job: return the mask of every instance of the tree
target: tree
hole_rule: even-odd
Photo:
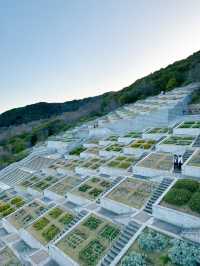
[[[166,88],[168,90],[169,90],[176,87],[177,85],[177,81],[175,77],[171,78],[170,78],[167,83]]]

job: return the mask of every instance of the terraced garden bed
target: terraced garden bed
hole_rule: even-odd
[[[149,130],[145,133],[152,134],[156,134],[165,133],[169,134],[173,132],[172,131],[170,128],[153,128]]]
[[[52,169],[51,168],[60,171],[58,170],[65,172],[70,171],[68,172],[72,172],[76,169],[74,168],[79,165],[80,161],[80,158],[79,160],[77,159],[71,159],[67,160],[62,160],[56,163],[50,167],[48,168]]]
[[[192,144],[195,139],[194,137],[190,136],[171,136],[167,138],[160,143],[160,144],[165,145],[175,145],[188,146]]]
[[[162,206],[189,214],[199,217],[200,217],[200,203],[199,205],[200,199],[200,182],[190,179],[181,179],[176,182],[174,186],[170,189],[166,195],[165,195],[160,204]]]
[[[135,163],[136,163],[137,159],[135,157],[131,156],[119,156],[115,158],[110,161],[106,164],[107,167],[116,168],[127,170]]]
[[[36,200],[35,200],[22,208],[16,212],[10,215],[7,219],[16,229],[24,228],[31,223],[36,219],[46,212],[49,208],[40,202]]]
[[[134,131],[132,131],[128,133],[123,137],[130,138],[140,138],[142,134],[142,132]]]
[[[183,122],[180,126],[179,124],[178,128],[200,128],[200,121],[187,121]]]
[[[1,250],[0,251],[0,264],[5,266],[22,266],[22,264],[9,247],[6,247]]]
[[[67,227],[70,222],[74,219],[74,214],[70,212],[63,209],[63,208],[59,206],[50,210],[43,216],[29,227],[27,228],[28,232],[32,235],[39,241],[44,245],[48,243],[54,239],[57,235],[63,231],[63,229]]]
[[[152,153],[148,156],[146,157],[137,164],[137,166],[142,167],[159,170],[170,171],[173,169],[173,155],[169,153],[153,152],[155,153]]]
[[[184,245],[180,241],[168,236],[164,234],[149,228],[145,228],[139,236],[134,242],[122,258],[118,264],[118,266],[140,265],[151,266],[174,266],[179,264],[172,263],[182,259],[179,253],[183,249],[181,249]],[[186,257],[187,254],[183,253],[182,257]],[[189,249],[190,245],[186,247]],[[194,263],[190,265],[195,265]],[[180,247],[178,246],[180,243]],[[192,252],[192,247],[191,250]]]
[[[61,196],[64,196],[66,193],[70,191],[77,186],[82,182],[83,182],[83,179],[79,178],[81,177],[77,175],[72,175],[74,176],[65,177],[67,178],[62,179],[55,184],[51,186],[48,190],[49,190]]]
[[[115,143],[117,144],[112,144],[105,149],[106,151],[111,152],[120,152],[118,153],[122,152],[123,147],[124,146],[119,144]]]
[[[141,149],[148,150],[152,148],[153,148],[153,147],[156,143],[156,141],[152,140],[151,140],[138,139],[134,141],[127,147],[134,149]]]
[[[0,196],[0,218],[6,217],[7,216],[15,211],[21,207],[27,202],[26,199],[21,196],[17,195],[16,193],[12,194],[13,191],[6,191],[8,192],[1,193]]]
[[[111,182],[105,179],[100,178],[96,177],[93,177],[78,187],[74,190],[72,192],[73,194],[86,198],[90,200],[94,200],[98,198],[105,190],[110,188],[111,186]]]
[[[115,240],[116,240],[120,232],[120,228],[116,225],[107,220],[93,214],[89,215],[82,223],[77,226],[69,233],[59,241],[55,245],[80,265],[83,266],[93,266],[97,265],[101,258],[105,255],[111,244]]]
[[[40,192],[44,191],[46,189],[58,181],[58,178],[51,176],[47,176],[49,177],[44,178],[37,182],[32,185],[31,188]]]
[[[86,168],[93,170],[96,170],[101,166],[106,163],[106,160],[101,158],[91,158],[93,159],[89,159],[80,163],[79,166],[79,167]]]
[[[140,180],[139,179],[127,178],[126,180],[121,183],[110,192],[106,197],[107,198],[112,200],[129,206],[133,208],[140,209],[147,201],[155,188],[155,184],[152,182]]]

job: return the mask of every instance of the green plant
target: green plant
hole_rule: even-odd
[[[33,227],[37,230],[42,230],[49,222],[49,220],[47,218],[43,217],[42,218],[38,220],[38,221],[34,223]]]
[[[174,188],[179,189],[185,189],[190,191],[191,192],[196,192],[199,188],[199,182],[194,180],[188,179],[181,179],[183,180],[178,180],[174,186]]]
[[[110,225],[105,225],[103,229],[101,230],[100,235],[102,237],[109,240],[110,241],[112,241],[119,235],[120,231],[119,229],[114,226]]]
[[[169,257],[173,264],[177,265],[186,266],[197,266],[197,260],[198,260],[200,255],[200,251],[199,247],[193,245],[181,240],[173,240],[172,243],[173,243],[173,247],[169,250]]]
[[[185,204],[190,200],[192,193],[189,191],[185,189],[179,189],[173,188],[165,195],[164,200],[165,202],[173,205],[181,206]]]
[[[50,227],[45,230],[44,230],[42,234],[46,241],[50,241],[60,232],[59,227],[58,229],[55,225],[51,225]]]
[[[83,261],[85,266],[92,266],[96,265],[99,258],[106,248],[100,243],[101,242],[95,239],[96,240],[92,240],[85,248],[81,250],[79,254],[79,258]]]
[[[65,225],[68,225],[73,219],[74,218],[72,214],[67,214],[69,213],[66,214],[59,219],[59,222]]]
[[[127,255],[122,259],[121,266],[147,266],[147,264],[145,256],[141,254],[134,251],[133,251],[128,255]]]
[[[200,192],[197,192],[193,194],[189,202],[189,207],[190,207],[192,211],[199,213],[200,213]]]
[[[147,233],[143,233],[139,236],[138,241],[139,247],[143,250],[149,252],[153,251],[162,250],[168,245],[168,238],[162,234],[159,233],[151,230],[150,229]]]
[[[53,218],[55,219],[59,217],[63,212],[63,210],[57,207],[55,208],[49,212],[49,215]]]
[[[92,187],[86,184],[85,184],[81,186],[77,189],[82,192],[86,192],[88,190],[92,188]]]
[[[83,225],[87,227],[91,230],[96,230],[98,227],[102,222],[100,219],[92,216],[90,216],[84,223]]]

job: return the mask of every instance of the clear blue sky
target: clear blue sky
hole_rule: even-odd
[[[73,0],[0,0],[0,87],[1,97],[0,112],[13,108],[41,101],[56,102],[62,102],[67,100],[100,94],[107,91],[120,89],[132,83],[138,78],[177,60],[183,58],[200,49],[200,0],[194,0]]]

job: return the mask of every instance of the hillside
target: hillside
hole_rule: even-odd
[[[86,121],[105,114],[110,111],[115,109],[120,106],[127,103],[131,103],[144,98],[155,95],[164,90],[170,90],[177,86],[185,85],[193,82],[200,81],[200,51],[183,60],[178,61],[145,77],[138,80],[129,86],[117,92],[109,92],[99,96],[93,97],[61,103],[38,103],[20,108],[10,110],[0,115],[0,169],[13,162],[22,159],[33,146],[39,142],[45,140],[50,136],[60,132],[76,125],[77,123]],[[199,91],[194,97],[193,101],[200,101]]]
[[[161,90],[169,90],[181,85],[200,80],[200,51],[183,60],[178,61],[164,68],[136,81],[129,86],[117,92],[109,92],[99,96],[93,97],[61,103],[46,103],[42,102],[20,108],[10,110],[0,115],[0,127],[7,127],[13,125],[18,125],[42,119],[47,119],[64,113],[71,112],[76,116],[76,113],[86,109],[89,116],[91,112],[96,112],[99,116],[117,107],[126,103],[134,102],[139,99],[142,99],[149,96],[158,94]]]

